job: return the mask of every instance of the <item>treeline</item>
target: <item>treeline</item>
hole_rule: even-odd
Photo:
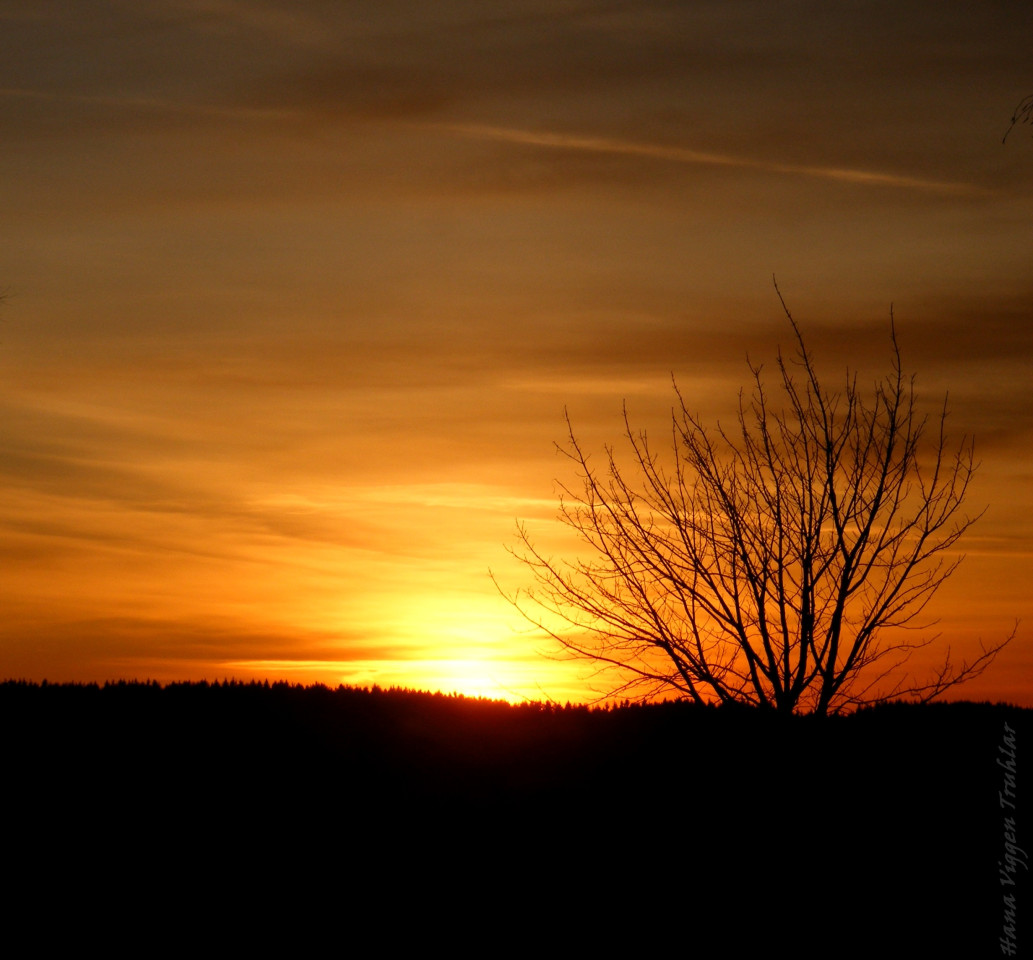
[[[311,804],[338,803],[337,788],[345,790],[351,804],[381,809],[401,796],[419,797],[423,804],[521,806],[545,794],[575,805],[604,793],[616,803],[637,803],[650,793],[676,792],[700,802],[739,807],[744,795],[772,794],[776,801],[837,795],[836,803],[866,807],[864,817],[883,816],[890,792],[935,810],[996,799],[998,747],[1006,721],[1016,730],[1019,743],[1033,743],[1029,711],[998,704],[888,704],[840,717],[780,717],[751,710],[701,707],[685,702],[595,707],[538,702],[518,703],[410,690],[228,681],[210,683],[0,684],[0,719],[7,734],[7,762],[38,783],[75,776],[81,782],[202,784],[224,792],[241,792],[261,782],[262,796],[305,794]]]

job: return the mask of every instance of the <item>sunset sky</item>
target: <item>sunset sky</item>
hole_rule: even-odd
[[[573,477],[553,443],[564,438],[564,407],[588,448],[620,440],[622,400],[636,425],[662,428],[674,374],[688,403],[708,420],[731,417],[751,359],[769,362],[788,336],[772,275],[824,368],[838,378],[849,363],[866,383],[887,372],[891,303],[905,363],[934,414],[949,388],[952,436],[974,435],[980,467],[968,503],[987,512],[963,542],[966,561],[935,603],[941,637],[958,658],[1020,626],[1017,638],[964,696],[1033,705],[1033,129],[1024,125],[1000,142],[1016,104],[1033,91],[1033,6],[1027,2],[700,2],[147,0],[0,2],[0,290],[0,450],[0,676],[38,680],[256,678],[410,686],[504,697],[591,698],[594,688],[583,667],[543,657],[550,649],[494,588],[488,569],[512,592],[529,578],[506,551],[521,518],[544,549],[572,549],[556,520],[557,485]]]

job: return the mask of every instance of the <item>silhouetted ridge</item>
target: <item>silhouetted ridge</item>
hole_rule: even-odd
[[[1033,742],[1033,711],[992,704],[884,705],[841,717],[787,716],[747,709],[727,710],[674,702],[604,708],[500,701],[399,689],[227,683],[0,684],[0,712],[7,734],[8,814],[23,833],[93,857],[100,841],[107,857],[132,858],[152,845],[186,869],[187,851],[222,851],[254,871],[324,871],[323,858],[347,850],[346,873],[403,864],[436,874],[450,864],[495,865],[512,895],[569,877],[574,884],[553,895],[593,903],[630,903],[667,883],[674,904],[732,926],[749,917],[750,931],[775,928],[807,898],[807,928],[820,946],[850,922],[850,942],[873,948],[887,940],[923,955],[980,956],[996,950],[1001,903],[998,868],[1002,845],[999,750],[1005,722],[1014,733],[1022,759]],[[1018,764],[1020,842],[1033,840],[1028,767]],[[441,880],[425,879],[431,896]]]

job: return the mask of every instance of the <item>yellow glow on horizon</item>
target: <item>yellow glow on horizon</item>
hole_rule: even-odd
[[[213,674],[211,679],[231,678],[243,681],[269,679],[307,685],[321,683],[331,687],[337,686],[399,688],[508,701],[512,703],[549,699],[547,694],[529,682],[529,671],[525,669],[523,675],[505,660],[440,658],[391,662],[380,661],[337,662],[331,661],[237,661],[224,664],[224,670]],[[507,680],[513,680],[527,691],[508,685]]]

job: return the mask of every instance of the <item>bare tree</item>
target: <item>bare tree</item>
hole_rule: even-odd
[[[608,447],[604,469],[596,468],[569,425],[565,453],[577,468],[579,486],[563,488],[560,517],[588,549],[588,557],[571,562],[554,561],[535,548],[522,524],[516,555],[534,571],[534,585],[511,599],[524,615],[573,654],[617,671],[622,681],[611,693],[646,698],[671,693],[700,702],[744,703],[790,712],[834,713],[855,705],[899,698],[930,699],[982,672],[1011,636],[967,662],[952,664],[949,649],[939,671],[919,681],[902,669],[913,652],[936,638],[910,639],[929,600],[962,561],[954,545],[975,520],[961,510],[975,466],[971,441],[952,449],[945,434],[946,402],[933,422],[917,411],[913,377],[904,375],[891,314],[892,369],[867,398],[849,370],[841,393],[822,388],[811,353],[779,293],[795,339],[795,353],[777,358],[783,406],[775,407],[758,366],[751,365],[753,396],[741,395],[735,430],[709,429],[689,411],[676,383],[668,459],[662,459],[643,431],[634,431],[624,414],[634,478]]]

